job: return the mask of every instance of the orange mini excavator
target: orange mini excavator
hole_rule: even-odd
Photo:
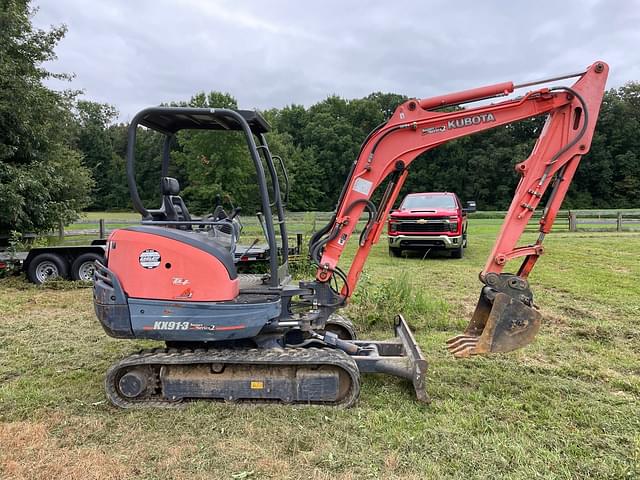
[[[288,182],[282,160],[271,155],[264,136],[270,127],[260,114],[247,110],[162,107],[146,108],[133,118],[128,132],[127,175],[133,205],[142,216],[141,225],[115,230],[108,239],[106,262],[96,262],[94,293],[95,312],[106,332],[115,338],[150,339],[165,342],[167,348],[144,351],[129,356],[112,365],[105,378],[109,401],[122,408],[146,406],[173,407],[194,399],[350,406],[358,399],[361,373],[385,373],[410,379],[421,402],[429,400],[425,391],[427,363],[401,315],[395,319],[395,338],[387,341],[357,340],[350,321],[336,314],[353,293],[371,246],[378,241],[390,210],[417,156],[454,139],[543,114],[547,120],[529,158],[515,166],[521,178],[498,238],[479,278],[483,285],[476,309],[465,333],[449,341],[448,348],[457,357],[496,352],[508,352],[531,343],[540,327],[541,315],[535,308],[527,277],[543,252],[543,238],[549,233],[582,156],[589,151],[608,73],[608,66],[600,60],[580,72],[517,85],[507,82],[427,99],[411,99],[398,106],[391,118],[368,134],[351,169],[329,223],[311,237],[308,254],[317,267],[316,279],[293,283],[288,272],[288,240],[284,212]],[[240,225],[237,208],[228,214],[221,207],[205,218],[193,218],[181,197],[178,181],[168,177],[172,139],[182,129],[235,131],[244,137],[255,168],[261,200],[261,219],[269,253],[267,274],[240,274],[236,267]],[[150,210],[144,207],[138,194],[134,167],[136,133],[140,125],[165,135],[161,174],[162,206]],[[576,77],[574,85],[533,89],[515,98],[457,109],[445,108],[508,95],[519,88],[545,84]],[[347,273],[339,267],[339,259],[358,222],[366,211],[366,225],[359,236],[357,251]],[[542,210],[538,239],[531,245],[516,245],[543,196],[547,200]],[[524,258],[517,273],[502,272],[507,260]],[[387,179],[379,204],[371,202],[373,193]]]

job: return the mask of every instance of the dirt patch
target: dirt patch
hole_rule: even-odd
[[[550,311],[543,311],[543,325],[548,326],[561,327],[565,328],[570,327],[570,323],[568,321],[568,317],[561,315],[554,314]]]
[[[62,478],[71,480],[76,479],[117,479],[128,478],[134,475],[135,471],[123,462],[94,447],[79,447],[67,448],[59,446],[55,439],[50,436],[47,426],[41,423],[18,422],[0,424],[0,476],[4,479],[45,479]]]
[[[581,308],[564,304],[566,305],[559,305],[560,310],[565,314],[571,318],[583,318],[587,320],[598,320],[599,318],[591,311],[585,308]]]

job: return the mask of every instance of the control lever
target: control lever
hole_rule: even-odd
[[[264,215],[261,213],[263,212],[257,212],[256,215],[257,217],[263,232],[264,238],[267,239],[268,237],[266,230],[265,222],[264,219]]]
[[[242,210],[241,207],[234,207],[229,216],[227,217],[229,220],[233,220],[241,211]]]

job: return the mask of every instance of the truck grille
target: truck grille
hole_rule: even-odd
[[[443,233],[449,231],[449,224],[444,222],[431,222],[427,223],[405,222],[399,222],[397,229],[399,233],[400,232],[425,233]]]

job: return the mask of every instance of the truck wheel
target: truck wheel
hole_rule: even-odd
[[[400,257],[401,255],[401,249],[396,248],[392,247],[389,247],[389,255],[392,257]]]
[[[36,284],[42,284],[54,278],[66,278],[68,273],[68,267],[67,263],[60,255],[49,253],[42,253],[33,258],[29,264],[27,271],[27,276],[30,281]]]
[[[464,246],[461,245],[461,246],[451,251],[451,258],[461,259],[464,255]]]
[[[101,255],[93,253],[85,253],[75,259],[71,267],[71,276],[73,280],[89,281],[93,281],[94,265],[95,260],[103,261],[103,258]]]

